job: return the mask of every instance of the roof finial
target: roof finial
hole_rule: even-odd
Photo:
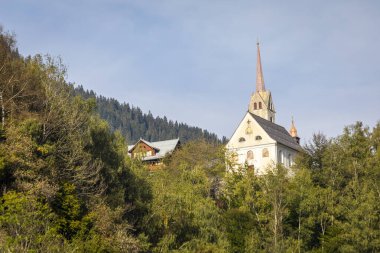
[[[265,88],[263,75],[261,63],[260,51],[259,44],[259,40],[257,40],[257,63],[256,80],[256,91],[265,91]]]

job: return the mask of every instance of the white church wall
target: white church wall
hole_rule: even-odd
[[[270,166],[276,163],[277,159],[276,142],[272,139],[269,136],[259,125],[251,115],[247,113],[239,125],[235,132],[226,146],[230,153],[236,153],[235,162],[241,166],[247,165],[249,166],[253,165],[255,169],[255,173],[260,174],[265,173],[265,169]],[[247,155],[250,150],[253,154],[253,159],[248,159]],[[263,157],[263,149],[267,149],[268,156]],[[250,131],[247,132],[247,127],[250,126]],[[245,138],[243,142],[241,138]],[[248,125],[248,119],[250,122]]]
[[[279,163],[284,165],[285,167],[290,168],[294,163],[295,156],[297,155],[297,151],[294,150],[290,148],[280,144],[278,144],[277,161]]]
[[[298,152],[286,146],[276,142],[272,139],[269,136],[249,114],[246,114],[227,145],[227,148],[230,154],[234,154],[234,162],[240,166],[253,166],[255,169],[255,174],[261,175],[267,173],[267,169],[271,168],[277,164],[282,164],[289,169],[293,165],[295,157]],[[247,120],[250,120],[251,134],[247,133],[246,129],[248,126]],[[262,140],[257,140],[255,136],[260,136]],[[238,140],[242,138],[246,139],[244,141]],[[263,154],[264,149],[266,154],[264,156]],[[252,152],[249,155],[248,152]]]
[[[237,156],[235,162],[241,166],[251,166],[253,165],[255,170],[255,174],[259,174],[260,175],[265,173],[267,168],[272,166],[275,164],[276,158],[276,149],[275,144],[264,144],[266,145],[262,145],[253,147],[246,147],[238,149],[231,150],[229,151],[235,152]],[[247,155],[251,150],[253,153],[253,159],[248,159]],[[263,153],[264,149],[268,155],[269,156],[263,157]]]

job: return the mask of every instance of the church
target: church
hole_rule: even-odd
[[[267,169],[278,164],[282,164],[289,169],[294,162],[294,158],[298,152],[302,151],[300,144],[300,138],[298,137],[297,130],[292,119],[291,127],[289,132],[283,127],[275,123],[275,109],[271,92],[265,88],[264,80],[261,62],[259,42],[257,45],[257,57],[256,80],[256,90],[251,96],[247,111],[226,146],[228,153],[236,166],[242,166],[248,168],[253,169],[256,175],[265,174]]]

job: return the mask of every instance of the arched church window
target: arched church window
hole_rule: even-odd
[[[255,101],[254,106],[254,110],[258,109],[257,108],[257,103]]]
[[[290,153],[288,156],[288,166],[291,166],[292,164],[292,157]]]
[[[255,138],[255,140],[262,140],[262,137],[259,135],[258,134]]]
[[[249,150],[247,153],[247,160],[253,160],[254,158],[253,151]]]
[[[267,148],[264,148],[262,151],[262,157],[269,157],[269,152]]]
[[[283,151],[280,150],[279,153],[279,160],[281,164],[285,164],[284,163]]]
[[[242,142],[246,141],[244,137],[240,137],[239,140],[239,142]]]
[[[259,102],[259,109],[262,109],[262,104],[263,103]]]

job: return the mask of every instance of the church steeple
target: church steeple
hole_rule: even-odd
[[[257,92],[261,91],[265,91],[265,87],[263,74],[261,62],[260,51],[259,42],[257,42],[257,58],[256,75],[256,90]]]
[[[253,114],[257,115],[271,122],[275,122],[275,111],[272,98],[270,91],[265,89],[264,79],[263,74],[261,60],[260,50],[259,43],[257,43],[257,55],[256,78],[256,91],[252,94],[248,108],[248,111]]]

